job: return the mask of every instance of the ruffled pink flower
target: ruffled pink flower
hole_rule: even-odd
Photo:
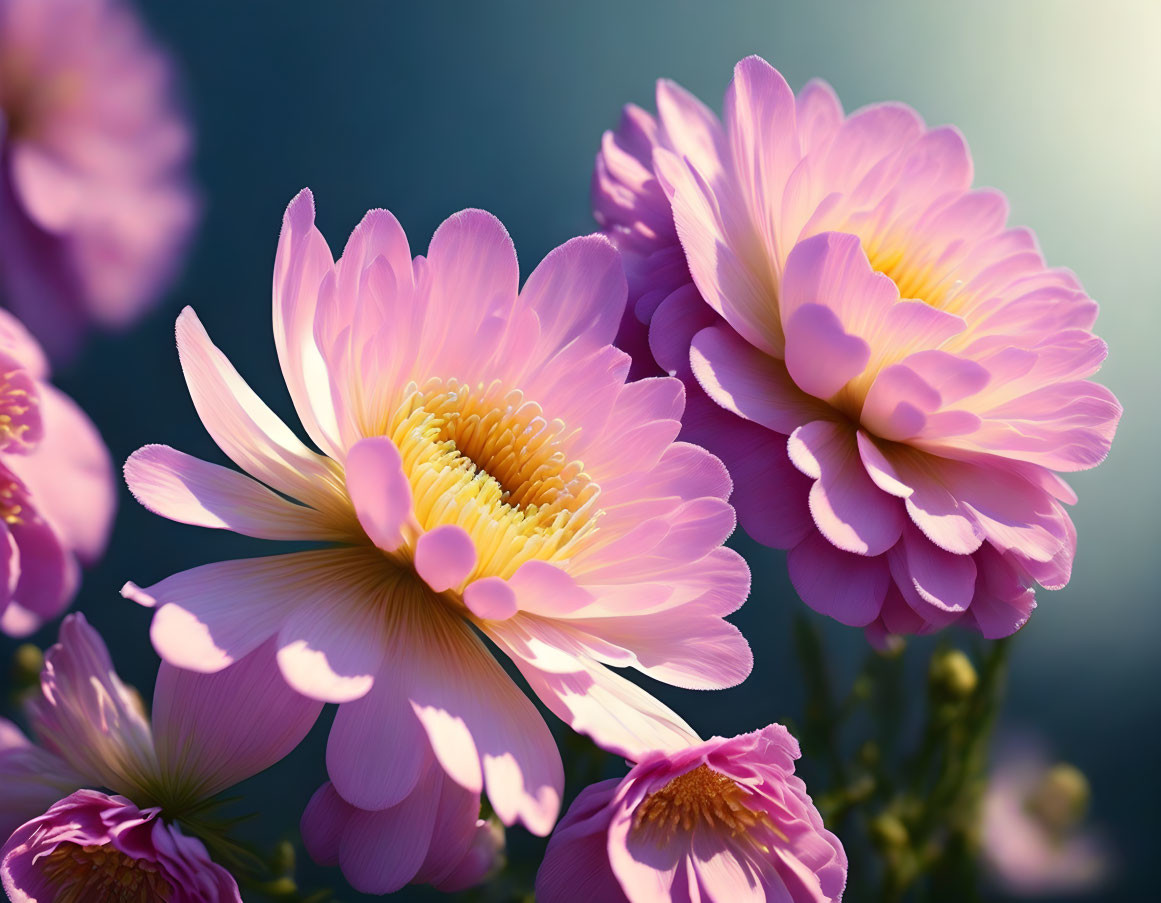
[[[96,428],[74,402],[48,382],[48,366],[40,347],[15,317],[0,309],[0,630],[11,635],[24,636],[60,614],[71,602],[79,582],[78,561],[88,563],[102,555],[117,507],[111,458]]]
[[[68,354],[90,321],[109,328],[127,325],[154,301],[171,276],[195,218],[196,206],[186,172],[190,141],[187,125],[173,104],[169,61],[155,48],[132,10],[121,0],[7,0],[0,5],[0,286],[5,303],[16,311],[54,354]]]
[[[159,807],[140,809],[128,799],[91,790],[79,790],[52,806],[45,814],[18,828],[0,851],[0,880],[12,903],[34,903],[111,900],[144,903],[223,903],[242,900],[236,882],[227,870],[211,860],[202,842],[163,820]]]
[[[971,190],[972,164],[964,139],[953,127],[929,129],[912,109],[895,103],[871,106],[846,117],[829,86],[811,81],[796,98],[778,72],[756,56],[738,63],[721,120],[672,82],[657,85],[658,118],[629,107],[619,133],[606,135],[593,181],[596,217],[626,254],[631,298],[621,335],[628,348],[647,342],[656,365],[685,379],[690,392],[685,435],[723,456],[739,489],[734,498],[742,526],[760,543],[789,550],[790,577],[808,605],[849,625],[868,626],[871,637],[932,631],[957,621],[994,638],[1017,631],[1034,607],[1034,584],[1057,589],[1069,580],[1077,537],[1065,507],[1077,498],[1057,474],[1095,467],[1107,454],[1122,409],[1108,390],[1087,380],[1104,360],[1107,346],[1090,332],[1098,310],[1069,271],[1046,268],[1031,231],[1006,227],[1007,203],[996,190]]]
[[[558,813],[563,779],[560,757],[542,718],[481,641],[480,633],[512,660],[545,705],[572,726],[618,753],[685,746],[696,736],[679,717],[607,666],[629,666],[679,687],[714,688],[736,684],[751,670],[751,653],[737,629],[722,619],[746,598],[750,574],[739,555],[721,545],[734,527],[728,474],[718,460],[698,447],[675,441],[684,400],[681,382],[666,377],[626,384],[629,357],[610,345],[624,308],[625,284],[617,252],[602,236],[579,237],[551,253],[520,288],[516,253],[502,224],[484,211],[464,210],[438,228],[426,256],[413,259],[403,229],[384,209],[368,212],[336,264],[314,222],[313,199],[304,191],[288,207],[275,263],[274,331],[284,375],[303,426],[324,455],[307,448],[249,389],[189,309],[178,319],[178,348],[195,407],[214,440],[250,477],[158,445],[138,450],[125,465],[129,486],[144,506],[174,520],[268,539],[325,542],[328,548],[202,566],[125,595],[157,608],[151,636],[162,657],[177,665],[211,673],[273,638],[283,676],[304,695],[340,704],[328,745],[328,769],[336,792],[354,807],[381,811],[408,800],[434,760],[464,791],[486,792],[499,818],[547,835]]]
[[[274,644],[265,644],[228,669],[209,676],[162,665],[154,689],[151,721],[138,694],[119,680],[102,639],[78,612],[62,621],[59,642],[47,652],[40,693],[29,702],[27,715],[36,743],[31,743],[11,724],[0,720],[0,831],[8,832],[21,823],[37,824],[46,807],[82,786],[105,787],[140,804],[161,804],[169,815],[178,814],[276,763],[298,745],[316,720],[322,705],[289,689],[274,667]]]
[[[649,753],[624,777],[588,786],[576,799],[553,834],[537,878],[536,897],[540,903],[570,903],[575,900],[599,900],[603,903],[689,903],[706,900],[734,903],[834,903],[842,898],[848,861],[839,839],[827,831],[801,780],[794,775],[794,761],[800,754],[797,742],[782,725],[773,724],[764,729],[728,739],[718,737],[674,753]]]
[[[1009,893],[1022,897],[1056,897],[1075,894],[1089,894],[1107,884],[1112,874],[1112,857],[1106,838],[1082,821],[1088,802],[1088,787],[1083,776],[1070,766],[1052,766],[1039,744],[1028,740],[1006,743],[989,779],[983,805],[982,857],[993,880]]]
[[[391,894],[407,884],[429,884],[447,893],[482,883],[497,868],[503,852],[504,836],[502,826],[479,818],[481,795],[464,789],[433,763],[429,765],[410,794],[396,805],[378,810],[361,809],[348,803],[329,781],[315,793],[302,817],[302,837],[308,853],[320,865],[339,866],[353,888],[369,894]]]

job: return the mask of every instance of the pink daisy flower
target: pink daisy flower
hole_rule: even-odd
[[[48,382],[48,365],[40,347],[15,317],[0,309],[0,547],[6,551],[0,555],[0,630],[10,635],[25,636],[60,614],[70,604],[79,584],[79,562],[91,563],[104,552],[117,504],[111,458],[96,428],[74,402]]]
[[[195,217],[196,205],[186,172],[190,141],[187,125],[173,105],[169,62],[152,44],[131,8],[121,0],[3,0],[0,4],[0,286],[4,302],[14,309],[55,355],[70,353],[88,323],[115,328],[132,322],[156,299],[172,274]]]
[[[659,680],[693,689],[736,685],[752,667],[749,647],[723,618],[745,600],[750,576],[740,556],[720,545],[734,527],[728,474],[718,460],[698,447],[675,441],[684,400],[681,382],[666,377],[626,384],[629,356],[610,345],[624,308],[625,282],[616,250],[600,235],[574,239],[550,254],[520,289],[516,254],[503,225],[482,210],[458,213],[437,229],[426,257],[413,258],[401,226],[385,209],[368,212],[336,264],[314,222],[313,199],[303,191],[287,209],[274,269],[274,332],[285,378],[303,427],[324,454],[309,449],[249,389],[188,309],[178,318],[177,337],[182,364],[198,415],[220,448],[251,477],[158,445],[140,449],[126,464],[127,483],[144,506],[174,520],[268,539],[328,542],[328,548],[201,566],[144,589],[128,584],[125,595],[157,609],[151,636],[160,654],[173,664],[210,673],[273,637],[282,674],[300,693],[340,705],[328,745],[328,769],[336,792],[354,807],[381,811],[408,800],[434,760],[461,789],[486,793],[501,819],[547,835],[558,813],[563,777],[560,758],[544,720],[480,639],[485,637],[514,662],[542,702],[570,725],[617,753],[682,746],[696,736],[680,718],[607,666],[631,666]]]
[[[78,790],[14,832],[0,851],[0,880],[12,903],[79,903],[83,901],[114,900],[129,903],[225,903],[242,900],[236,883],[228,871],[211,860],[203,843],[163,820],[159,807],[139,809],[128,799],[91,790]]]
[[[39,694],[28,703],[28,717],[36,743],[29,742],[11,723],[0,720],[0,833],[12,835],[0,855],[0,878],[12,901],[99,899],[122,882],[126,900],[218,901],[239,899],[233,878],[210,860],[201,841],[185,836],[171,819],[280,760],[300,742],[316,720],[322,705],[291,690],[273,669],[274,644],[265,644],[227,670],[209,676],[161,665],[154,691],[151,721],[139,696],[119,679],[102,639],[78,612],[62,621],[59,643],[47,651]],[[109,788],[119,797],[81,789],[87,785]]]
[[[130,488],[145,506],[170,519],[269,539],[326,542],[330,548],[206,565],[124,594],[156,609],[152,642],[168,663],[215,672],[273,637],[282,674],[300,693],[340,705],[326,754],[334,790],[353,807],[380,811],[406,801],[435,761],[463,790],[486,793],[500,818],[546,835],[557,818],[563,779],[561,760],[545,722],[480,639],[484,636],[510,657],[547,708],[609,749],[623,754],[687,744],[695,735],[679,717],[607,666],[629,666],[679,687],[712,688],[737,684],[751,669],[750,647],[724,616],[743,604],[750,575],[740,555],[720,545],[735,527],[727,469],[703,449],[675,441],[684,402],[682,383],[667,377],[626,384],[629,356],[610,345],[625,302],[625,279],[614,247],[600,236],[573,239],[549,255],[521,288],[512,241],[495,217],[475,209],[456,214],[435,231],[427,257],[413,258],[402,228],[387,210],[369,211],[336,263],[314,224],[313,198],[304,191],[288,207],[274,267],[274,335],[286,381],[302,424],[323,454],[310,450],[253,394],[188,309],[178,319],[178,347],[193,403],[211,437],[249,476],[155,445],[138,450],[124,467]]]
[[[1098,310],[1069,271],[1046,268],[1031,231],[1006,227],[1007,203],[998,191],[971,189],[972,167],[966,144],[953,127],[929,129],[912,109],[898,104],[876,104],[846,117],[829,86],[811,81],[796,98],[778,72],[756,56],[738,63],[721,120],[672,82],[659,82],[657,119],[630,106],[617,134],[606,134],[594,176],[595,215],[626,255],[631,305],[621,330],[626,348],[647,345],[657,366],[683,378],[690,390],[686,436],[723,456],[740,490],[734,497],[741,525],[759,542],[788,550],[791,579],[808,605],[849,625],[868,626],[871,637],[932,631],[958,621],[994,638],[1017,631],[1034,607],[1034,584],[1056,589],[1068,582],[1077,541],[1065,506],[1077,498],[1057,474],[1091,468],[1106,457],[1121,410],[1110,391],[1087,380],[1105,358],[1106,345],[1090,332]]]
[[[575,900],[599,900],[605,903],[690,903],[703,900],[762,903],[771,899],[791,903],[834,903],[842,898],[848,863],[839,839],[827,831],[801,780],[794,775],[794,761],[800,754],[797,742],[782,725],[773,724],[764,729],[728,739],[718,737],[672,753],[654,752],[643,757],[624,778],[605,781],[588,787],[577,797],[553,834],[537,878],[536,899],[542,903],[568,903]]]

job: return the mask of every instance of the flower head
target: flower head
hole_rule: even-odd
[[[302,740],[318,716],[321,705],[292,691],[273,668],[274,647],[267,643],[227,670],[207,676],[162,664],[154,690],[152,720],[146,717],[141,697],[118,678],[101,637],[78,612],[62,621],[59,642],[46,653],[40,691],[28,704],[27,715],[36,743],[30,743],[11,723],[0,720],[0,826],[14,826],[39,816],[49,804],[81,786],[104,787],[130,798],[139,806],[162,805],[169,816],[178,815],[277,762]]]
[[[34,903],[51,900],[60,903],[106,900],[146,903],[163,900],[173,903],[223,903],[242,900],[235,880],[226,869],[211,860],[202,842],[163,820],[159,808],[140,809],[128,799],[91,790],[78,790],[49,808],[46,813],[17,828],[0,851],[0,881],[13,903]]]
[[[780,725],[774,724],[762,730],[728,739],[718,737],[676,752],[646,754],[626,777],[589,786],[579,795],[554,832],[537,878],[536,897],[544,903],[559,903],[579,899],[640,902],[701,900],[762,901],[776,899],[796,903],[833,903],[841,898],[846,879],[847,860],[839,840],[825,828],[801,780],[794,776],[794,761],[799,755],[798,742]]]
[[[194,219],[195,204],[185,171],[189,145],[188,127],[173,108],[168,62],[153,45],[124,0],[8,0],[0,6],[0,259],[0,283],[6,304],[15,309],[54,354],[70,352],[88,322],[117,327],[135,319],[158,294],[171,272]]]
[[[575,239],[550,254],[521,289],[512,241],[495,217],[472,209],[453,216],[436,231],[426,257],[412,257],[405,235],[390,212],[370,211],[336,264],[314,222],[313,198],[304,191],[288,207],[274,267],[274,329],[284,375],[302,424],[323,454],[310,450],[250,391],[189,309],[178,319],[178,351],[198,414],[221,449],[254,478],[154,445],[136,452],[125,465],[128,483],[141,503],[170,519],[264,538],[324,541],[328,548],[202,566],[125,594],[157,609],[151,636],[163,658],[184,667],[213,672],[273,637],[282,674],[301,693],[340,705],[328,746],[328,768],[337,794],[359,809],[387,809],[409,797],[434,760],[463,789],[488,795],[500,819],[546,834],[556,819],[563,779],[560,757],[539,714],[480,640],[482,635],[513,660],[540,699],[565,721],[617,752],[686,745],[694,735],[681,719],[606,666],[632,666],[658,679],[694,689],[734,685],[751,669],[748,645],[722,617],[737,608],[748,591],[748,570],[739,555],[720,546],[734,525],[728,475],[716,457],[675,439],[684,400],[680,381],[665,378],[626,383],[628,356],[611,346],[625,299],[618,253],[599,235]]]
[[[1106,457],[1121,410],[1110,391],[1089,381],[1107,351],[1091,330],[1098,310],[1069,271],[1046,268],[1031,231],[1006,227],[1007,203],[998,191],[972,189],[972,163],[961,134],[949,127],[929,129],[912,109],[898,104],[876,104],[846,117],[829,86],[812,81],[796,98],[778,72],[756,56],[738,63],[721,120],[675,84],[658,84],[658,118],[630,107],[617,134],[606,135],[593,181],[596,216],[627,255],[631,299],[621,338],[635,348],[647,343],[657,366],[684,378],[691,393],[685,435],[723,456],[738,487],[734,500],[743,526],[759,542],[789,550],[790,577],[808,605],[847,624],[869,627],[871,636],[928,632],[958,621],[994,638],[1018,630],[1034,607],[1034,584],[1057,589],[1069,580],[1077,536],[1064,507],[1076,497],[1056,473],[1088,469]]]
[[[1001,747],[984,796],[982,832],[982,857],[993,879],[1007,891],[1020,897],[1054,896],[1091,893],[1107,883],[1113,867],[1106,839],[1084,822],[1089,800],[1088,780],[1077,768],[1064,764],[1053,765],[1037,742],[1027,738],[1009,741]]]
[[[25,636],[56,616],[70,603],[78,587],[78,561],[94,561],[103,552],[113,520],[116,502],[111,458],[95,427],[75,403],[48,382],[48,366],[41,348],[15,317],[0,309],[0,547],[6,551],[0,555],[0,629],[11,635]]]

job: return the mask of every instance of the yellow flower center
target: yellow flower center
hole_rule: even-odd
[[[19,369],[0,374],[0,448],[6,448],[11,444],[28,445],[26,436],[31,427],[29,423],[23,421],[24,416],[39,402],[32,388],[31,380],[25,371]]]
[[[421,386],[409,384],[385,431],[400,451],[412,491],[414,516],[424,531],[446,524],[461,525],[472,538],[479,558],[474,576],[509,576],[527,560],[559,560],[571,556],[594,535],[600,512],[596,504],[601,490],[585,472],[582,462],[571,460],[564,449],[570,436],[564,423],[546,418],[538,404],[499,384],[470,386],[451,380],[432,379]]]
[[[9,525],[18,525],[24,523],[24,507],[22,494],[19,490],[19,485],[13,481],[9,481],[5,484],[0,484],[0,520]]]
[[[649,832],[660,845],[668,842],[679,829],[687,833],[700,825],[712,830],[728,832],[731,837],[746,840],[765,850],[765,846],[754,829],[761,825],[786,839],[771,823],[767,815],[750,807],[747,802],[751,794],[733,780],[704,764],[675,778],[645,798],[634,813],[633,830],[643,832]]]
[[[44,859],[42,867],[44,876],[55,886],[54,903],[149,903],[171,899],[174,889],[160,873],[156,864],[150,861],[134,859],[110,846],[63,843]]]

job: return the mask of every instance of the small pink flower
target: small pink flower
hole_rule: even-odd
[[[159,807],[139,809],[128,799],[91,790],[78,790],[14,832],[0,851],[0,880],[12,903],[65,903],[112,900],[128,903],[224,903],[242,900],[235,880],[226,869],[211,860],[201,840],[184,835],[178,827],[163,821]]]
[[[15,317],[0,309],[0,567],[0,630],[13,636],[27,635],[68,607],[79,585],[78,561],[91,562],[103,553],[117,505],[112,465],[107,449],[93,424],[74,402],[48,382],[48,366],[40,347]]]
[[[407,884],[429,884],[448,893],[480,883],[496,869],[503,853],[504,837],[502,826],[480,819],[480,794],[463,789],[432,763],[408,796],[396,805],[378,810],[361,809],[346,802],[329,781],[316,792],[302,816],[302,837],[308,853],[319,865],[340,866],[350,885],[364,894],[391,894]]]
[[[266,644],[227,670],[208,676],[161,665],[153,695],[152,719],[147,718],[142,701],[116,674],[103,641],[78,612],[62,621],[59,642],[47,652],[40,691],[28,705],[28,718],[36,743],[30,743],[12,724],[0,720],[0,831],[9,832],[20,823],[41,824],[40,815],[55,801],[81,787],[105,787],[141,805],[160,805],[172,817],[274,764],[297,746],[316,720],[322,705],[292,691],[273,668],[274,645]],[[47,826],[65,824],[55,816],[74,811],[67,800],[49,810]],[[141,814],[146,822],[154,819],[156,811]],[[115,805],[117,820],[127,810]]]
[[[683,406],[682,383],[665,377],[626,384],[629,357],[610,345],[622,313],[626,288],[617,252],[602,236],[579,237],[551,253],[521,287],[512,241],[497,219],[477,209],[460,212],[437,229],[426,257],[413,258],[402,228],[385,209],[368,212],[336,263],[314,223],[313,197],[303,191],[287,209],[274,267],[274,329],[284,375],[303,426],[324,455],[311,450],[254,395],[188,309],[176,325],[181,361],[198,415],[222,450],[251,477],[159,445],[139,449],[126,464],[126,479],[139,502],[173,520],[269,539],[326,542],[326,548],[202,566],[124,594],[155,609],[153,645],[172,664],[211,673],[271,640],[285,679],[306,696],[340,704],[328,744],[328,771],[337,793],[355,808],[384,811],[407,800],[434,762],[471,795],[485,790],[499,818],[547,835],[559,811],[563,779],[560,756],[541,716],[480,639],[481,634],[512,660],[547,708],[618,753],[684,746],[697,737],[679,717],[607,666],[628,666],[683,688],[715,688],[739,683],[751,669],[750,648],[723,616],[738,608],[748,592],[749,572],[740,556],[721,545],[734,527],[726,469],[703,449],[675,441]]]
[[[801,780],[794,775],[794,760],[800,756],[797,742],[782,725],[773,724],[764,729],[728,739],[718,737],[676,752],[648,754],[623,779],[600,782],[581,792],[554,832],[537,878],[536,897],[540,903],[568,903],[575,900],[599,900],[603,903],[689,903],[701,900],[760,903],[775,900],[791,903],[833,903],[841,899],[847,872],[847,857],[837,837],[827,831]]]
[[[684,379],[690,395],[684,436],[723,456],[737,484],[734,499],[743,528],[765,545],[789,549],[789,575],[809,606],[882,640],[889,634],[926,633],[958,621],[993,639],[1016,631],[1034,608],[1034,584],[1057,589],[1069,580],[1077,536],[1064,507],[1077,499],[1056,473],[1092,468],[1107,455],[1122,408],[1108,390],[1089,381],[1106,355],[1106,345],[1090,332],[1098,310],[1069,271],[1046,268],[1031,231],[1006,227],[1007,203],[998,191],[971,189],[972,163],[962,136],[951,127],[928,129],[914,110],[899,104],[877,104],[846,117],[829,86],[811,81],[796,98],[778,72],[756,56],[738,63],[721,120],[672,82],[658,83],[658,118],[629,107],[618,133],[606,135],[594,177],[595,215],[626,255],[631,297],[620,340],[636,351],[647,345],[657,366]]]
[[[1000,750],[983,802],[982,857],[993,880],[1011,894],[1023,897],[1053,897],[1075,894],[1089,894],[1108,883],[1112,870],[1112,857],[1105,837],[1082,822],[1088,802],[1088,783],[1082,774],[1070,765],[1052,765],[1038,743],[1025,739],[1008,743]]]
[[[8,0],[0,5],[0,285],[5,303],[14,309],[55,355],[70,353],[88,322],[116,328],[135,320],[165,287],[194,221],[196,205],[185,173],[190,143],[187,125],[174,108],[169,63],[151,42],[128,5],[120,0]]]

